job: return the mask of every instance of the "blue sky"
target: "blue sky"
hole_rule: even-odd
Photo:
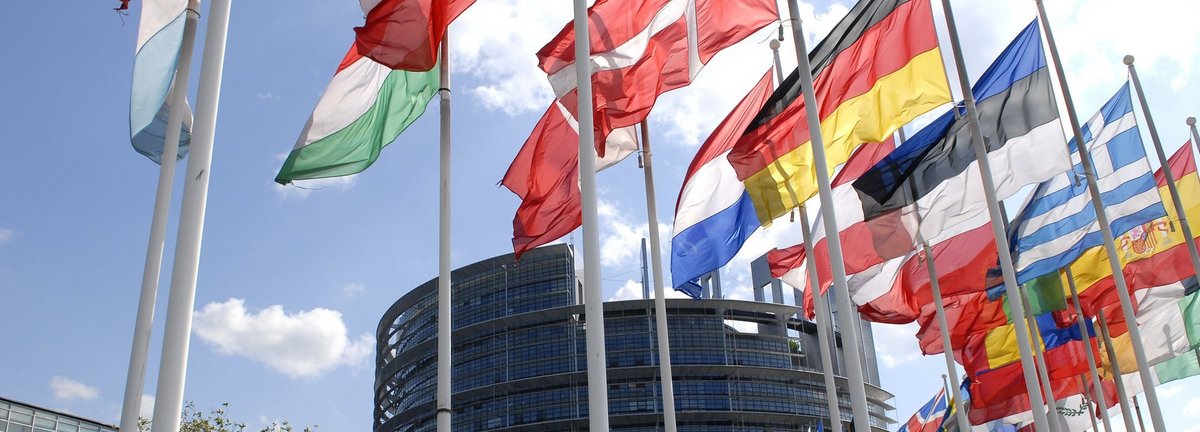
[[[401,295],[436,274],[437,118],[430,114],[415,123],[365,174],[282,189],[271,181],[363,19],[357,1],[295,0],[289,2],[243,1],[233,4],[199,278],[186,398],[205,408],[229,401],[232,415],[255,427],[279,418],[333,432],[371,428],[373,333],[384,310]],[[158,166],[133,151],[128,142],[128,101],[139,1],[123,20],[111,10],[117,1],[24,2],[0,28],[0,58],[10,59],[0,71],[0,311],[0,370],[6,371],[0,389],[4,396],[115,423],[119,414]],[[508,252],[516,196],[495,185],[552,96],[532,54],[570,19],[570,3],[532,0],[481,0],[451,28],[454,81],[454,266]],[[1191,24],[1200,6],[1186,0],[1164,0],[1131,7],[1120,1],[1060,0],[1049,5],[1081,117],[1087,118],[1126,79],[1120,56],[1134,53],[1166,148],[1172,152],[1187,138],[1183,118],[1197,113],[1199,29]],[[770,64],[771,28],[713,59],[694,85],[664,96],[652,115],[660,222],[666,235],[683,172],[700,142]],[[640,296],[637,245],[646,230],[641,174],[631,161],[600,174],[605,298]],[[941,357],[920,357],[911,326],[876,326],[884,387],[896,394],[897,418],[905,419],[937,390],[943,372]],[[955,1],[971,73],[978,74],[1035,12],[1032,0]],[[729,296],[749,297],[749,261],[775,245],[798,241],[795,230],[784,226],[759,234],[723,273]],[[1172,431],[1200,423],[1200,397],[1195,378],[1159,388]],[[145,392],[153,394],[177,215],[172,213]],[[845,13],[848,1],[802,4],[810,38],[819,37]],[[783,48],[785,66],[794,68],[789,40]],[[182,187],[176,188],[172,210],[177,211]]]

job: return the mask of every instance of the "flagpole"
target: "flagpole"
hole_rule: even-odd
[[[1057,409],[1057,399],[1054,394],[1046,362],[1046,352],[1044,343],[1036,343],[1035,360],[1041,383],[1043,395],[1049,408],[1047,416],[1050,421],[1049,426],[1050,432],[1061,432],[1062,428],[1062,421],[1061,416]],[[1041,336],[1040,326],[1037,324],[1035,315],[1031,313],[1026,315],[1026,319],[1029,324],[1031,334],[1036,334],[1040,336],[1036,340],[1041,341]],[[1019,300],[1027,311],[1033,310],[1024,289],[1022,288]],[[1011,304],[1012,298],[1009,298]]]
[[[440,75],[440,157],[439,204],[439,267],[438,288],[437,401],[436,428],[438,432],[450,432],[452,428],[452,306],[451,243],[451,192],[451,105],[449,43],[450,38],[448,29],[441,44]]]
[[[829,306],[826,302],[826,297],[819,288],[820,281],[816,272],[816,264],[810,223],[805,205],[801,205],[798,209],[800,216],[802,234],[805,250],[805,272],[808,279],[809,288],[812,292],[818,341],[825,384],[828,411],[831,422],[832,432],[842,432],[841,414],[836,384],[832,351]],[[779,39],[773,39],[768,43],[773,52],[774,62],[774,68],[778,82],[782,83],[784,79],[779,50],[781,43]],[[789,185],[789,191],[794,201],[799,202]]]
[[[931,289],[935,307],[936,318],[940,327],[944,358],[948,375],[958,377],[957,369],[953,355],[953,348],[948,321],[945,314],[944,301],[938,280],[934,254],[932,249],[920,233],[919,227],[917,233],[917,238],[922,247],[931,284]],[[959,407],[955,411],[955,417],[960,431],[970,431],[971,427],[965,411],[962,406],[962,395],[958,386],[947,386],[947,391]],[[899,140],[901,145],[907,140],[902,127],[898,132]],[[914,212],[917,218],[918,227],[921,223],[920,210]]]
[[[1038,10],[1040,19],[1058,77],[1062,94],[1064,99],[1087,182],[1091,199],[1110,265],[1113,270],[1113,278],[1124,316],[1129,325],[1129,332],[1152,423],[1156,431],[1167,431],[1162,415],[1142,340],[1136,324],[1136,316],[1130,297],[1128,286],[1114,241],[1114,238],[1098,186],[1094,167],[1080,127],[1061,61],[1046,14],[1042,0],[1035,0]]]
[[[1197,131],[1196,123],[1197,123],[1196,117],[1187,117],[1186,123],[1189,127],[1192,139],[1192,143],[1198,143],[1195,145],[1200,145],[1200,135]],[[1192,152],[1191,148],[1188,153]]]
[[[609,430],[606,358],[602,287],[598,229],[598,210],[596,194],[596,156],[594,132],[589,27],[586,0],[574,0],[574,18],[577,91],[577,107],[579,146],[579,172],[582,201],[582,216],[584,263],[584,297],[586,354],[589,410],[589,431],[594,432],[605,432]]]
[[[1145,432],[1145,426],[1142,415],[1140,407],[1138,401],[1137,395],[1134,395],[1132,398],[1135,411],[1136,414],[1140,432]]]
[[[1158,158],[1167,183],[1168,189],[1174,203],[1174,207],[1185,238],[1190,259],[1196,274],[1200,275],[1200,253],[1197,249],[1189,222],[1178,191],[1174,174],[1169,167],[1169,162],[1166,156],[1153,118],[1148,106],[1146,98],[1134,65],[1134,56],[1126,55],[1123,60],[1127,67],[1136,93]]]
[[[673,380],[669,341],[667,316],[661,254],[661,241],[656,208],[652,158],[648,122],[644,119],[641,123],[641,142],[647,206],[648,229],[650,239],[651,263],[654,279],[656,326],[662,393],[664,422],[666,432],[677,432],[673,390]]]
[[[170,95],[170,108],[162,155],[160,159],[160,173],[158,181],[138,306],[129,365],[120,421],[120,430],[137,431],[148,356],[148,349],[153,327],[153,320],[174,179],[176,171],[179,145],[186,104],[195,39],[199,16],[199,0],[189,0],[185,13],[186,18],[182,36],[182,41]]]
[[[1100,425],[1096,422],[1097,414],[1092,404],[1087,402],[1097,402],[1088,395],[1085,391],[1084,393],[1085,401],[1084,402],[1087,408],[1092,431],[1100,431]],[[1086,388],[1086,380],[1082,375],[1076,376],[1076,378],[1081,388]],[[1107,427],[1104,432],[1111,432]]]
[[[1068,284],[1077,316],[1077,323],[1088,352],[1087,357],[1087,361],[1092,382],[1093,392],[1103,408],[1103,422],[1105,431],[1112,432],[1112,425],[1108,413],[1108,406],[1096,365],[1094,356],[1095,354],[1092,348],[1091,335],[1087,330],[1084,320],[1088,319],[1083,313],[1080,303],[1076,286],[1072,271],[1067,267],[1066,272]]]
[[[979,167],[983,184],[983,191],[988,204],[988,209],[1007,295],[1009,299],[1020,298],[1020,291],[1017,283],[1005,227],[1006,220],[1001,213],[983,135],[978,120],[978,114],[971,87],[968,80],[956,26],[949,0],[942,0],[943,7],[957,73],[968,117],[968,122],[977,163]],[[1029,330],[1025,318],[1025,311],[1021,301],[1010,302],[1011,318],[1015,328],[1023,374],[1036,430],[1044,431],[1049,430],[1048,420],[1042,395],[1038,390],[1037,373],[1031,347]]]
[[[1123,382],[1122,378],[1123,374],[1110,337],[1107,321],[1103,309],[1098,309],[1097,311],[1100,324],[1101,335],[1105,345],[1105,349],[1111,365],[1114,383],[1117,389],[1122,416],[1126,431],[1131,431],[1135,430],[1135,426],[1132,412],[1129,405],[1129,396]]]
[[[819,287],[820,282],[817,274],[813,242],[810,223],[805,207],[801,206],[799,210],[803,239],[805,247],[806,274],[808,278],[809,289],[813,291],[815,315],[822,366],[826,390],[826,398],[831,422],[832,432],[842,432],[841,414],[834,370],[834,362],[832,358],[831,333],[829,319],[829,306]]]
[[[870,431],[870,413],[868,409],[863,374],[863,365],[859,348],[862,342],[855,328],[856,324],[849,293],[830,182],[830,176],[818,112],[811,71],[798,8],[797,0],[788,0],[790,18],[793,23],[793,34],[798,63],[798,69],[806,110],[808,127],[811,139],[810,145],[813,155],[821,209],[833,275],[833,282],[837,292],[836,299],[844,312],[838,315],[843,338],[847,343],[843,344],[851,400],[854,431]]]
[[[168,305],[152,427],[152,432],[174,432],[179,430],[195,296],[216,124],[231,5],[231,0],[213,0],[210,5],[198,90],[195,119],[186,173]]]

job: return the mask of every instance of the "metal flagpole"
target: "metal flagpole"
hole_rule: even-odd
[[[1066,274],[1070,291],[1077,316],[1077,324],[1079,328],[1088,352],[1087,359],[1095,397],[1103,408],[1103,416],[1102,417],[1105,430],[1111,432],[1112,428],[1108,413],[1108,406],[1107,402],[1098,373],[1091,341],[1092,337],[1087,330],[1084,320],[1088,319],[1083,313],[1080,303],[1076,286],[1073,274],[1069,268],[1066,269]]]
[[[805,250],[805,271],[813,298],[815,319],[819,347],[826,391],[826,397],[832,432],[842,432],[841,412],[836,384],[835,366],[832,353],[833,349],[831,336],[829,306],[824,295],[819,287],[820,283],[817,273],[810,221],[805,206],[801,205],[798,209],[800,216],[802,234]],[[782,83],[784,79],[779,53],[780,41],[775,38],[768,43],[774,54],[774,67],[778,82]],[[793,200],[798,201],[797,197],[792,193]],[[788,192],[793,192],[790,187]]]
[[[1200,145],[1200,134],[1198,134],[1196,126],[1196,117],[1187,117],[1186,123],[1189,127],[1192,139],[1191,143],[1192,142],[1197,144],[1195,145]],[[1190,148],[1188,152],[1191,152]]]
[[[229,19],[231,0],[212,0],[210,7],[199,84],[193,133],[190,145],[190,154],[187,166],[168,305],[152,427],[152,432],[174,432],[179,430],[186,376],[187,361],[208,189]]]
[[[449,30],[441,44],[440,75],[440,161],[439,200],[439,266],[438,289],[437,401],[436,427],[438,432],[450,432],[452,427],[452,306],[451,246],[451,155],[451,105],[449,43]]]
[[[589,27],[586,0],[574,0],[575,51],[577,82],[577,107],[579,146],[579,172],[582,201],[582,226],[583,230],[585,330],[590,432],[605,432],[609,430],[606,358],[601,270],[599,261],[598,210],[596,192],[596,157],[594,132]]]
[[[826,295],[821,293],[816,267],[815,255],[812,251],[815,245],[812,239],[811,227],[805,207],[801,206],[799,210],[805,248],[806,272],[813,298],[821,359],[826,390],[826,398],[833,432],[842,432],[841,412],[839,403],[832,354],[833,349],[831,336],[829,306],[826,300]]]
[[[199,0],[189,0],[179,56],[170,96],[170,107],[158,181],[141,287],[120,422],[120,430],[135,431],[139,419],[153,320],[174,179],[177,165],[178,149],[186,104],[195,37],[199,16]]]
[[[841,245],[830,184],[830,177],[818,113],[809,60],[797,4],[797,0],[788,0],[790,18],[793,23],[793,34],[798,63],[798,69],[807,115],[807,120],[811,138],[810,146],[812,150],[823,219],[836,292],[836,299],[843,311],[853,311],[848,290]],[[838,317],[842,331],[845,360],[851,400],[853,424],[856,431],[870,431],[870,414],[867,404],[861,354],[858,347],[862,343],[855,328],[856,324],[854,313],[840,313]]]
[[[1175,210],[1185,238],[1190,258],[1195,271],[1200,275],[1200,253],[1197,249],[1189,222],[1179,195],[1174,174],[1169,167],[1169,163],[1163,148],[1151,113],[1149,109],[1147,101],[1134,65],[1134,56],[1126,55],[1123,60],[1128,67],[1130,77],[1139,100],[1154,147],[1167,182],[1168,189],[1174,203]]]
[[[948,375],[959,377],[953,354],[953,345],[950,337],[948,321],[945,314],[943,297],[941,291],[936,269],[935,258],[933,250],[917,229],[917,239],[922,247],[931,284],[931,289],[935,307],[936,318],[940,327],[944,358]],[[954,403],[958,405],[958,409],[955,409],[955,416],[960,431],[968,431],[972,429],[962,405],[962,395],[958,386],[947,386],[947,393],[953,397]],[[902,127],[898,132],[899,144],[902,145],[906,138]],[[922,217],[919,210],[914,213],[920,226]]]
[[[1042,0],[1035,0],[1046,39],[1058,77],[1065,103],[1087,182],[1091,199],[1110,265],[1113,270],[1113,279],[1126,321],[1131,324],[1128,328],[1152,423],[1156,431],[1166,431],[1149,366],[1136,320],[1136,316],[1130,297],[1128,287],[1114,242],[1114,238],[1098,186],[1095,172],[1088,148],[1084,141],[1061,61],[1046,14]]]
[[[1114,383],[1117,389],[1122,416],[1126,431],[1131,431],[1135,430],[1134,417],[1129,405],[1129,396],[1123,382],[1122,378],[1123,374],[1110,337],[1107,322],[1103,309],[1097,309],[1102,339],[1105,345],[1106,353],[1109,358],[1113,376]]]
[[[650,140],[647,120],[642,120],[641,125],[641,141],[647,205],[648,228],[650,240],[651,262],[654,279],[656,325],[663,404],[664,423],[666,432],[676,432],[675,408],[674,403],[672,366],[670,354],[667,316],[661,254],[661,241],[658,223],[653,176],[652,154],[650,148]]]
[[[650,294],[650,283],[649,272],[647,239],[644,236],[641,240],[642,266],[642,278],[643,300],[647,300],[651,299]]]
[[[1085,401],[1084,402],[1087,408],[1092,431],[1101,431],[1100,426],[1096,420],[1097,414],[1093,406],[1094,404],[1088,402],[1094,402],[1086,392],[1084,392]],[[1086,380],[1082,374],[1076,377],[1076,378],[1081,388],[1086,388]],[[1105,432],[1111,432],[1110,429],[1105,428]]]
[[[1060,414],[1057,408],[1057,400],[1054,394],[1046,362],[1045,347],[1041,340],[1041,333],[1040,328],[1036,321],[1036,317],[1031,313],[1025,316],[1028,322],[1031,334],[1039,335],[1035,342],[1035,360],[1038,371],[1044,397],[1049,407],[1048,415],[1050,432],[1061,432],[1063,422]],[[1017,300],[1021,302],[1027,311],[1032,311],[1032,308],[1024,289],[1021,289],[1021,298]],[[1010,304],[1013,299],[1009,298]]]
[[[1145,432],[1145,426],[1142,415],[1140,407],[1138,401],[1137,395],[1132,396],[1133,404],[1137,418],[1138,423],[1140,432]]]
[[[967,76],[952,10],[949,0],[942,1],[958,77],[968,117],[968,122],[977,163],[979,167],[984,191],[1007,295],[1009,299],[1020,298],[1020,289],[1017,283],[1005,227],[1006,220],[1001,213],[983,135],[978,122],[978,115],[972,91]],[[1049,429],[1044,400],[1038,391],[1037,374],[1031,346],[1029,330],[1025,318],[1025,310],[1020,301],[1010,302],[1011,318],[1017,333],[1017,341],[1021,364],[1036,430],[1045,431]]]

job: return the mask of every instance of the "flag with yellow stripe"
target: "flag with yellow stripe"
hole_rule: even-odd
[[[828,164],[831,169],[846,162],[855,149],[865,143],[882,141],[905,123],[951,100],[929,0],[860,0],[809,56]],[[782,83],[748,127],[727,157],[754,203],[758,218],[764,225],[816,194],[815,169],[804,103],[797,69]]]

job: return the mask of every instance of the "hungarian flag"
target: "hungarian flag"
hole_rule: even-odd
[[[636,143],[613,139],[614,134],[633,134],[633,128],[647,117],[659,94],[690,84],[702,67],[716,54],[778,19],[774,0],[654,0],[650,1],[598,0],[589,9],[593,102],[593,114],[597,155],[603,158],[596,168],[607,167],[636,150]],[[501,182],[523,200],[514,219],[514,251],[519,256],[525,251],[562,237],[581,224],[581,196],[577,186],[578,168],[569,162],[578,158],[578,127],[563,127],[577,122],[576,60],[574,56],[575,36],[573,26],[569,24],[538,53],[539,65],[547,74],[557,99],[536,126]],[[607,153],[610,148],[624,149],[615,157]]]
[[[359,53],[391,69],[415,71],[427,71],[433,69],[438,60],[439,48],[450,23],[476,0],[359,0],[366,15],[366,23],[361,27],[355,28],[356,36],[355,46]]]
[[[754,202],[760,223],[765,225],[816,194],[815,174],[806,119],[808,109],[818,110],[830,170],[846,161],[861,144],[884,140],[905,123],[934,108],[950,101],[950,93],[939,48],[929,0],[862,0],[857,3],[832,31],[809,55],[818,107],[804,107],[798,69],[785,79],[745,132],[728,157]]]
[[[355,44],[348,52],[318,103],[292,151],[287,157],[274,181],[285,185],[295,180],[343,176],[363,171],[376,161],[382,148],[396,139],[402,131],[423,114],[427,105],[438,89],[439,79],[438,71],[412,72],[392,69],[362,55]]]

